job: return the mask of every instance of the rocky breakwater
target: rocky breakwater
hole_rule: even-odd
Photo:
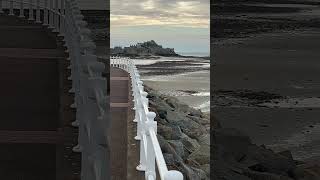
[[[260,146],[253,144],[248,136],[236,129],[230,128],[225,128],[221,127],[218,120],[212,116],[213,127],[212,134],[212,146],[211,144],[212,152],[212,171],[213,179],[218,180],[320,180],[320,165],[319,167],[320,160],[305,161],[305,162],[294,160],[290,151],[275,152],[265,147],[264,145]]]
[[[157,115],[156,120],[158,124],[158,137],[166,162],[170,169],[176,169],[181,171],[185,176],[187,180],[203,180],[210,179],[210,123],[209,116],[199,111],[179,102],[176,98],[166,96],[158,94],[157,92],[147,87],[146,90],[149,94],[148,96],[150,105],[150,110],[156,112]]]
[[[275,152],[263,145],[259,146],[252,142],[249,136],[238,130],[233,128],[223,128],[218,121],[211,112],[210,116],[179,102],[176,98],[171,97],[160,94],[151,88],[145,87],[149,95],[150,110],[156,112],[157,115],[156,120],[158,124],[158,137],[166,162],[170,169],[176,169],[181,171],[185,176],[187,180],[204,180],[208,179],[221,180],[320,180],[320,160],[300,161],[294,160],[290,151]],[[211,136],[211,144],[210,141],[210,118],[212,123]]]

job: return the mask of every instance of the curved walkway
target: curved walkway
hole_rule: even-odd
[[[139,163],[139,142],[134,139],[136,132],[136,123],[133,122],[134,116],[132,98],[131,93],[131,81],[128,73],[122,69],[111,67],[111,83],[110,81],[111,90],[110,94],[111,100],[111,111],[112,115],[111,122],[111,155],[111,165],[112,179],[121,180],[125,179],[136,180],[144,180],[144,174],[136,170],[136,167]]]

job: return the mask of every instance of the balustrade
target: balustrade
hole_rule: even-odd
[[[111,66],[122,69],[128,72],[131,78],[131,83],[132,95],[134,99],[134,103],[135,117],[134,122],[137,122],[137,134],[135,139],[140,141],[140,164],[135,168],[139,171],[144,171],[146,180],[156,180],[156,164],[161,180],[183,180],[183,176],[181,172],[173,170],[169,171],[166,164],[158,141],[157,136],[157,122],[154,120],[157,115],[153,112],[149,112],[149,102],[147,97],[148,93],[144,91],[143,83],[140,79],[139,71],[137,69],[134,63],[131,59],[123,57],[111,57]]]

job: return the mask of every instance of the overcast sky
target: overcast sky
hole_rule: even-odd
[[[153,39],[160,44],[166,47],[175,48],[177,52],[209,52],[209,24],[210,20],[209,4],[209,0],[129,0],[111,0],[111,46],[125,46]]]

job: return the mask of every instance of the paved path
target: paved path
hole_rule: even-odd
[[[0,81],[1,85],[0,94],[0,111],[1,115],[0,136],[0,179],[11,180],[23,179],[24,180],[53,180],[65,178],[72,179],[75,174],[79,174],[80,166],[80,155],[71,152],[71,147],[75,145],[77,138],[77,130],[69,126],[69,123],[75,119],[74,110],[69,108],[72,103],[73,97],[67,92],[71,87],[71,82],[66,79],[71,74],[67,69],[68,64],[66,60],[67,55],[61,45],[61,41],[56,40],[56,34],[50,32],[50,30],[34,23],[11,16],[0,15]]]
[[[111,139],[110,144],[111,150],[110,158],[111,156],[111,164],[112,170],[111,168],[112,179],[119,180],[126,179],[127,173],[127,150],[126,146],[127,142],[127,128],[126,123],[128,116],[128,108],[129,106],[128,101],[129,93],[128,95],[129,87],[129,83],[128,85],[129,79],[128,74],[124,71],[119,69],[111,68],[111,80],[110,84],[111,88],[110,94],[111,100],[111,121],[110,125],[111,133]]]
[[[132,180],[140,180],[144,179],[143,174],[135,170],[135,168],[138,164],[139,160],[139,154],[138,150],[139,144],[136,140],[134,140],[136,124],[132,121],[134,117],[134,113],[132,109],[132,105],[131,90],[130,78],[127,72],[118,68],[111,68],[111,83],[110,81],[111,89],[110,95],[111,99],[111,111],[112,115],[111,126],[111,149],[112,179],[119,180],[129,179]]]

